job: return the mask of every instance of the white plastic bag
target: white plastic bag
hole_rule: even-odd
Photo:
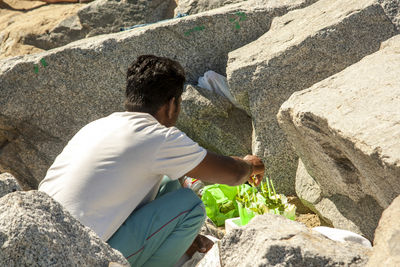
[[[227,78],[215,72],[210,70],[210,71],[205,72],[203,77],[198,78],[198,86],[209,90],[228,99],[232,104],[238,108],[241,108],[234,98],[229,90],[228,84],[227,82]]]
[[[366,247],[371,248],[372,246],[370,241],[360,235],[350,231],[339,229],[321,226],[316,227],[312,228],[313,230],[318,232],[330,239],[335,241],[344,242],[354,242]]]

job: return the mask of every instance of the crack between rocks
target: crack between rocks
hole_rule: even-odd
[[[6,139],[6,140],[0,143],[0,155],[2,151],[8,144],[12,143],[10,141]]]
[[[295,236],[295,234],[290,234],[292,235],[289,235],[285,237],[278,239],[281,240],[289,240]]]
[[[276,241],[289,240],[295,236],[297,235],[295,234],[291,234],[284,237],[280,238],[267,239],[271,241]]]
[[[218,255],[219,265],[222,266],[223,266],[221,256],[221,252],[220,254],[221,248],[219,240],[217,243],[218,247]]]

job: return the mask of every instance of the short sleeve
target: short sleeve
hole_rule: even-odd
[[[155,155],[155,161],[152,170],[158,174],[166,175],[175,180],[181,177],[196,167],[205,157],[207,153],[207,150],[201,147],[184,133],[175,127],[170,127],[167,133],[165,140]]]

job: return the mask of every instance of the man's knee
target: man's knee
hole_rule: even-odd
[[[186,188],[182,188],[178,190],[182,192],[179,193],[181,194],[184,201],[186,201],[191,204],[192,207],[191,212],[196,214],[199,218],[199,222],[203,223],[206,217],[206,213],[204,204],[201,200],[191,189]]]
[[[191,203],[193,203],[194,206],[199,204],[203,204],[203,208],[204,206],[204,205],[200,198],[196,194],[193,190],[186,188],[182,188],[178,190],[184,199],[185,199]]]

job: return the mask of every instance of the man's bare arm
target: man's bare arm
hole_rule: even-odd
[[[207,182],[231,185],[237,185],[242,184],[249,180],[254,175],[256,176],[255,183],[257,186],[261,181],[264,174],[264,165],[258,157],[252,155],[248,155],[242,159],[238,157],[234,157],[224,156],[208,151],[206,156],[200,164],[185,175],[196,178]]]

